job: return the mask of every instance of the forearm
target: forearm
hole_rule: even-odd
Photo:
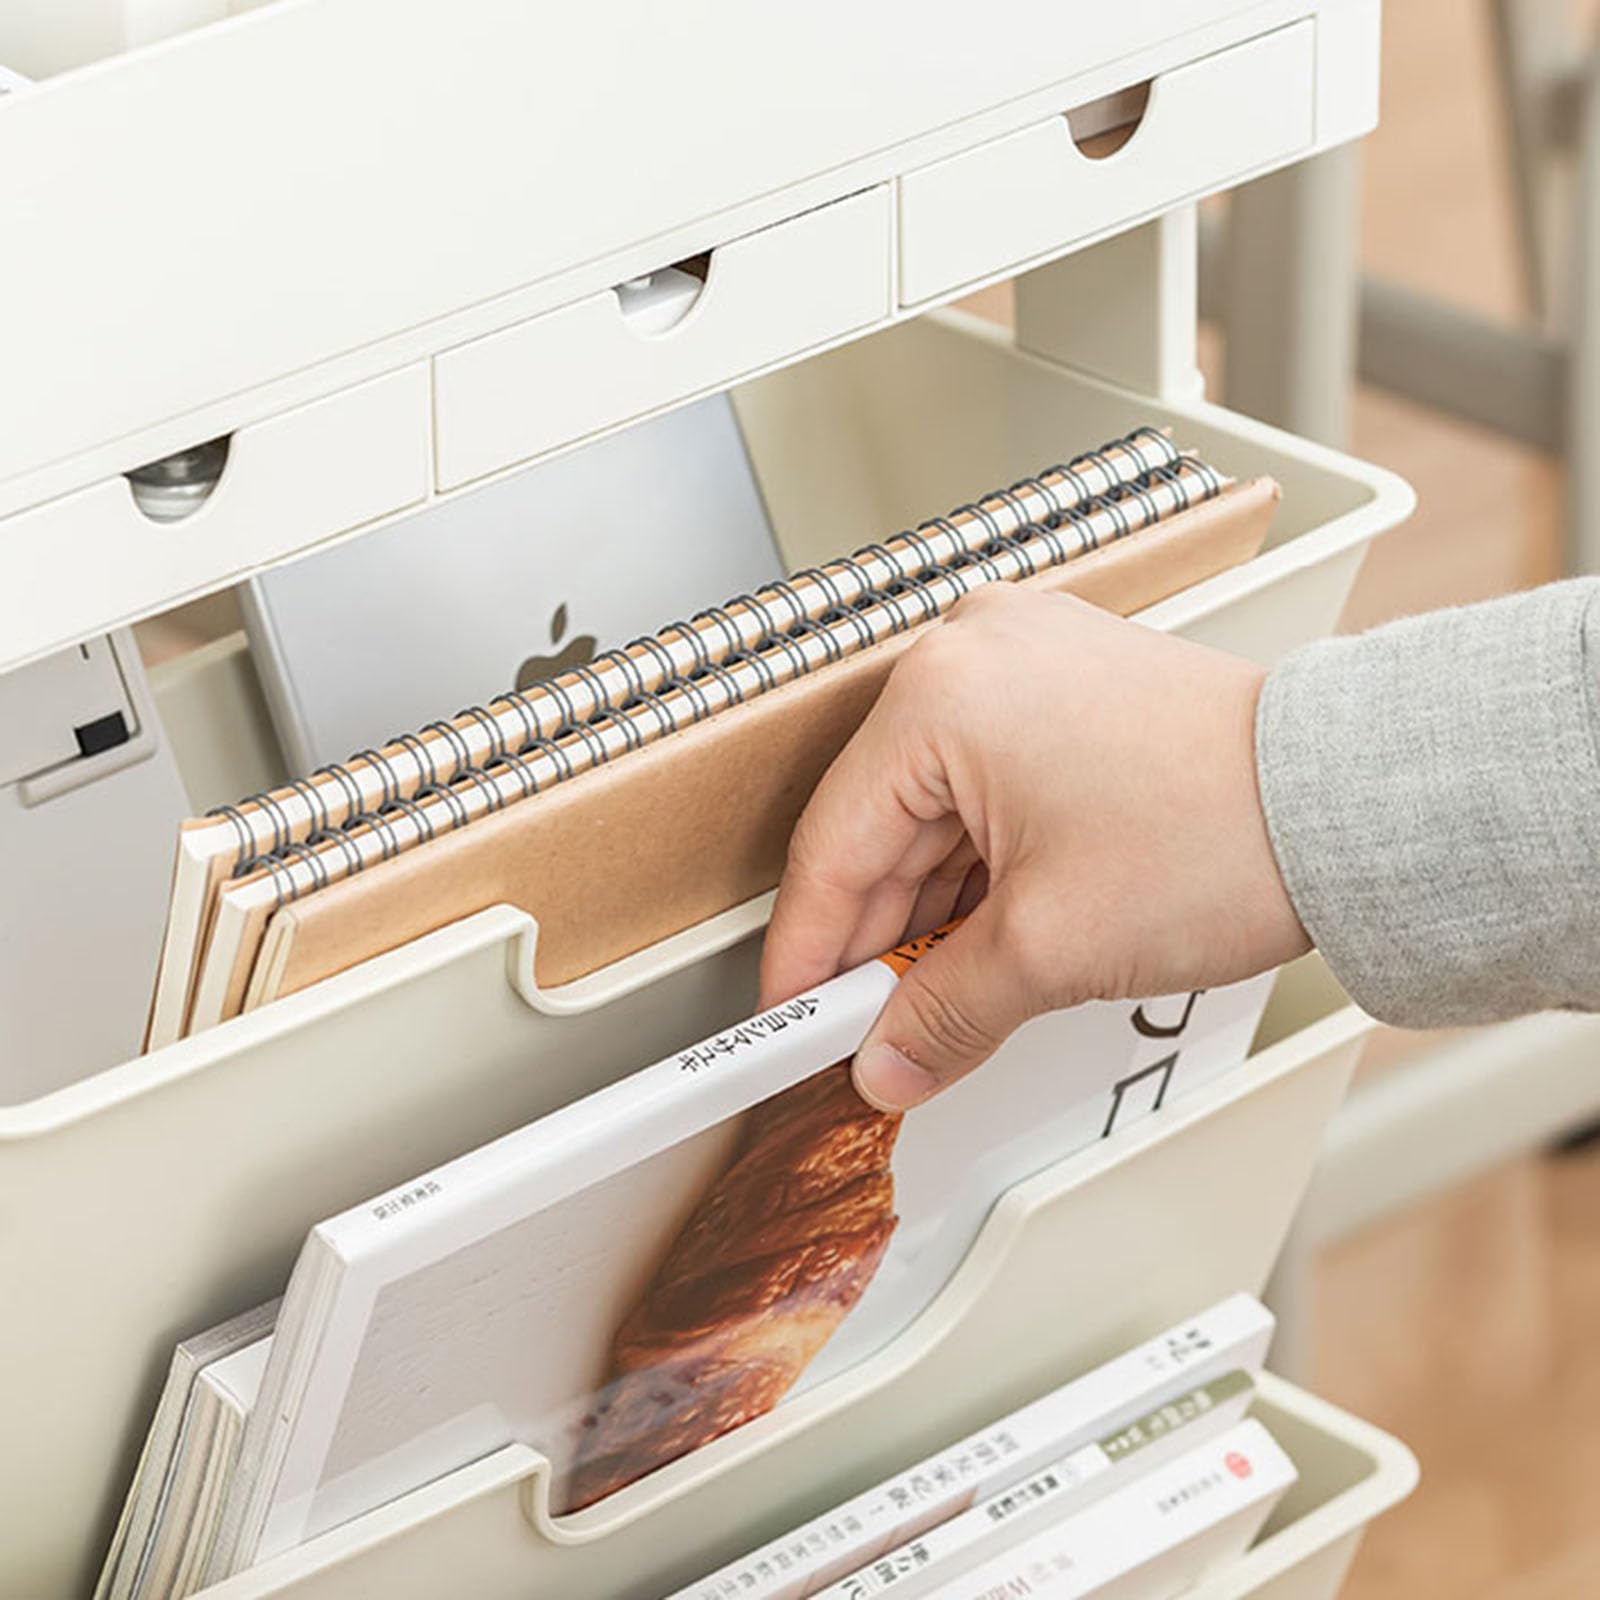
[[[1600,579],[1569,582],[1479,606],[1427,615],[1297,652],[1268,678],[1257,713],[1257,770],[1272,845],[1295,908],[1329,965],[1358,1003],[1382,1019],[1411,1027],[1480,1022],[1540,1009],[1600,1009],[1600,772],[1596,718],[1600,700]]]

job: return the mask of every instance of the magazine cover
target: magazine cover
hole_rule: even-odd
[[[1188,1092],[1244,1057],[1271,979],[1151,1002],[1094,1004],[1037,1018],[1019,1030],[984,1068],[904,1117],[878,1113],[853,1092],[848,1058],[919,946],[912,944],[646,1069],[316,1229],[296,1272],[245,1465],[269,1477],[257,1543],[245,1532],[237,1560],[272,1554],[516,1440],[537,1447],[554,1465],[558,1513],[587,1507],[881,1350],[928,1305],[958,1267],[996,1200],[1014,1184]],[[264,1443],[276,1416],[281,1449]]]

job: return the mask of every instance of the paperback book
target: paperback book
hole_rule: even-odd
[[[939,934],[824,984],[314,1228],[293,1273],[219,1535],[213,1578],[283,1550],[517,1440],[550,1459],[558,1515],[591,1505],[878,1352],[924,1310],[955,1273],[996,1199],[1019,1182],[1213,1078],[1244,1057],[1270,980],[1136,1004],[1095,1004],[1039,1018],[1020,1029],[983,1070],[904,1118],[877,1113],[854,1093],[847,1061],[903,972]]]
[[[1217,1438],[1134,1480],[1094,1505],[1022,1539],[981,1564],[920,1591],[929,1600],[1119,1600],[1166,1600],[1244,1553],[1298,1473],[1291,1460],[1261,1422],[1248,1418]],[[924,1567],[937,1579],[937,1567],[927,1552],[914,1546],[906,1557],[908,1572]],[[860,1587],[848,1592],[851,1600],[865,1600],[876,1591]]]
[[[245,1422],[258,1391],[279,1306],[274,1300],[181,1343],[176,1349],[151,1429],[96,1590],[96,1600],[174,1600],[197,1590],[202,1581]]]
[[[932,1528],[949,1525],[972,1507],[1003,1499],[1059,1458],[1102,1447],[1095,1442],[1140,1425],[1141,1416],[1160,1419],[1165,1409],[1219,1382],[1245,1390],[1263,1363],[1275,1324],[1269,1311],[1251,1296],[1237,1294],[1051,1391],[1026,1406],[873,1486],[670,1596],[667,1600],[807,1600],[846,1576],[873,1565]],[[1237,1401],[1206,1409],[1225,1424],[1237,1419],[1249,1395],[1244,1392]],[[1169,1432],[1162,1420],[1151,1420],[1141,1430]],[[1135,1465],[1150,1465],[1150,1457],[1133,1457]]]
[[[923,1600],[941,1585],[1026,1541],[1031,1535],[1081,1513],[1144,1472],[1151,1472],[1177,1455],[1194,1450],[1241,1421],[1255,1391],[1251,1375],[1236,1370],[1186,1392],[1109,1435],[1059,1455],[1040,1470],[899,1545],[820,1591],[820,1600],[864,1600],[892,1592],[896,1600]]]

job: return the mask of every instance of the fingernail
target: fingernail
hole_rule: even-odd
[[[920,1104],[932,1096],[938,1086],[936,1077],[891,1045],[879,1042],[870,1044],[859,1052],[854,1060],[853,1077],[857,1090],[873,1107],[886,1112],[902,1112]]]

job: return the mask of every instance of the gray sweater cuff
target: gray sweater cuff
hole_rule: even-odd
[[[1481,1022],[1546,1008],[1600,1010],[1600,762],[1596,745],[1600,639],[1600,579],[1585,578],[1475,606],[1407,619],[1360,636],[1318,643],[1291,656],[1268,677],[1257,716],[1257,770],[1269,832],[1285,883],[1302,923],[1351,997],[1379,1019],[1415,1028]]]

